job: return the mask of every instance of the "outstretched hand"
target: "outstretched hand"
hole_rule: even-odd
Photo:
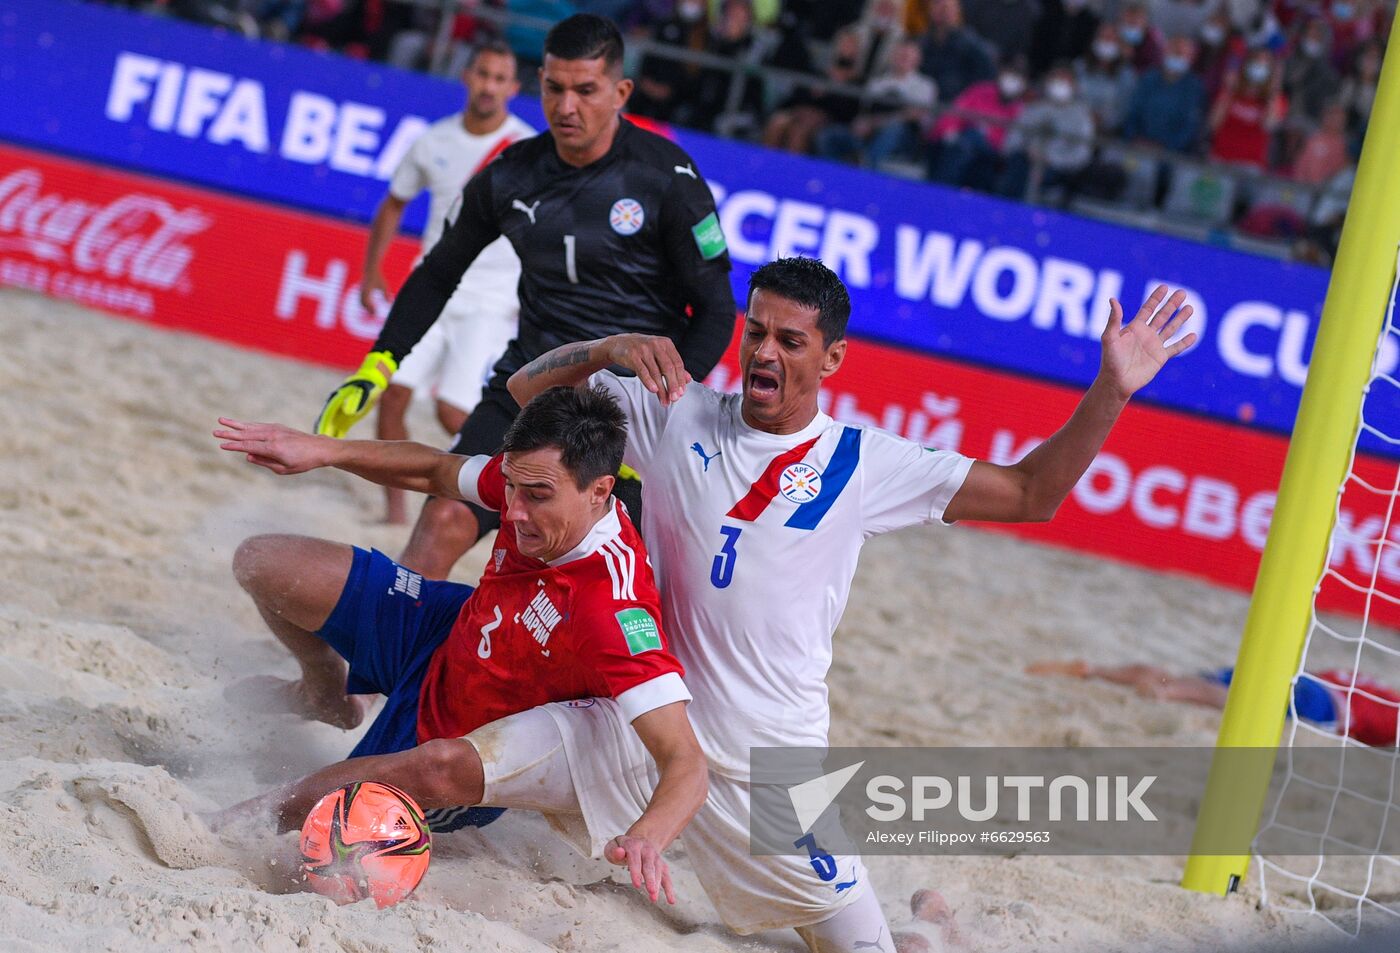
[[[220,417],[221,429],[213,430],[213,436],[221,440],[220,449],[246,454],[248,462],[264,467],[280,475],[296,474],[329,465],[335,445],[334,438],[314,436],[280,424],[246,422]]]
[[[623,834],[613,838],[607,845],[604,852],[605,859],[616,866],[626,866],[629,870],[634,888],[646,890],[652,902],[657,902],[663,892],[669,904],[675,905],[676,901],[668,865],[657,848],[645,838]]]
[[[683,362],[673,341],[667,337],[639,334],[621,334],[609,339],[609,356],[612,362],[633,371],[648,391],[657,395],[664,407],[681,398],[692,379]]]
[[[1185,290],[1179,290],[1167,297],[1167,285],[1159,285],[1144,303],[1130,323],[1124,326],[1122,308],[1117,299],[1111,299],[1109,320],[1102,336],[1101,374],[1126,399],[1151,381],[1166,361],[1191,347],[1198,337],[1193,331],[1174,343],[1169,343],[1193,313],[1192,306],[1184,304],[1186,296]]]

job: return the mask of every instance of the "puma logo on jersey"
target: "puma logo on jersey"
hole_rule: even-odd
[[[519,199],[512,200],[512,208],[521,211],[527,215],[531,225],[536,224],[536,211],[541,203],[541,200],[537,200],[531,205],[527,205]]]
[[[699,455],[703,462],[704,466],[703,472],[707,472],[710,462],[722,455],[722,451],[718,451],[712,455],[707,455],[699,442],[696,442],[691,445],[691,449]]]
[[[499,605],[494,607],[494,619],[480,628],[481,639],[477,651],[479,657],[483,659],[489,658],[491,654],[491,635],[501,624],[503,618]]]
[[[678,174],[688,175],[690,178],[698,180],[698,176],[690,164],[683,166],[674,166],[674,171]]]

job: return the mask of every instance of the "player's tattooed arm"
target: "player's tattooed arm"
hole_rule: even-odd
[[[593,341],[563,346],[540,357],[523,368],[528,378],[533,379],[545,373],[586,363],[591,359],[593,349],[596,345]]]
[[[667,337],[638,334],[621,334],[598,340],[564,345],[545,354],[520,369],[508,380],[508,388],[517,402],[523,405],[543,391],[556,386],[576,386],[586,381],[591,374],[611,366],[620,366],[634,372],[648,390],[657,395],[663,405],[668,405],[681,397],[692,379],[672,341]]]

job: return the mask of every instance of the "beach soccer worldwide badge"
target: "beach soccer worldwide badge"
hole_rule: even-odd
[[[645,217],[644,210],[639,202],[631,198],[621,198],[614,203],[611,208],[609,221],[613,230],[620,235],[627,236],[633,235],[643,227]]]

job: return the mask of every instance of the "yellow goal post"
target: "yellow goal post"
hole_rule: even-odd
[[[1223,895],[1233,890],[1246,873],[1250,856],[1220,856],[1194,852],[1202,845],[1221,842],[1218,831],[1258,830],[1270,779],[1258,760],[1250,759],[1251,772],[1232,770],[1233,761],[1220,755],[1223,748],[1276,748],[1281,740],[1292,678],[1297,671],[1310,622],[1314,591],[1323,571],[1336,512],[1337,495],[1347,473],[1357,437],[1357,423],[1395,273],[1400,231],[1400,20],[1395,19],[1329,285],[1309,371],[1281,479],[1274,516],[1258,572],[1209,776],[1182,885],[1192,890]]]

